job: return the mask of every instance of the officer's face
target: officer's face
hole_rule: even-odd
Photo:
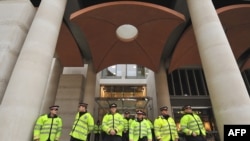
[[[86,107],[82,106],[79,106],[79,111],[81,112],[85,112],[86,111]]]
[[[52,114],[56,115],[59,109],[57,108],[53,108],[50,110]]]
[[[110,109],[111,113],[115,113],[117,109],[116,107],[111,107]]]
[[[144,115],[142,114],[137,114],[137,118],[140,119],[142,119]]]
[[[192,113],[192,108],[190,107],[186,108],[185,108],[184,112],[187,113]]]
[[[162,110],[161,113],[162,111],[162,115],[167,115],[167,110]]]

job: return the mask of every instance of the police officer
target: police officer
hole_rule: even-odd
[[[150,126],[147,121],[143,119],[143,111],[141,110],[139,110],[135,113],[137,114],[137,118],[131,123],[129,130],[129,140],[134,141],[152,141],[152,135]]]
[[[85,141],[89,140],[90,134],[93,131],[94,127],[94,120],[92,115],[88,112],[87,113],[87,108],[88,104],[86,103],[79,103],[79,106],[78,111],[75,117],[75,118],[70,135],[71,136],[70,141]]]
[[[60,135],[61,137],[62,127],[62,119],[57,115],[59,108],[59,106],[58,105],[54,105],[49,107],[50,111],[50,113],[48,114],[44,114],[38,117],[38,118],[36,121],[36,122],[33,133],[33,140],[36,141],[59,141]]]
[[[104,115],[102,122],[102,129],[106,134],[104,140],[105,141],[122,141],[122,134],[124,127],[123,120],[123,116],[119,113],[117,111],[117,104],[113,103],[109,105],[110,109],[110,112],[108,114]]]
[[[146,112],[143,112],[143,119],[146,120],[146,123],[147,121],[150,126],[152,135],[152,141],[155,141],[155,137],[153,124],[150,119],[148,119]]]
[[[124,124],[124,128],[122,136],[122,140],[125,141],[129,141],[129,125],[131,121],[130,116],[130,112],[129,111],[125,111],[124,114],[124,120],[123,118]]]
[[[159,117],[154,120],[154,128],[156,139],[159,141],[178,141],[179,138],[177,128],[174,119],[168,115],[168,107],[166,106],[164,106],[160,108],[161,114]]]
[[[200,117],[192,111],[192,107],[190,105],[186,105],[181,109],[184,111],[184,115],[182,117],[180,121],[180,126],[181,130],[185,135],[186,141],[206,141],[205,137],[206,135],[206,131],[203,125],[203,123]]]
[[[96,124],[94,126],[94,130],[93,131],[95,136],[94,140],[97,141],[99,141],[100,140],[101,128],[100,120],[97,120]]]

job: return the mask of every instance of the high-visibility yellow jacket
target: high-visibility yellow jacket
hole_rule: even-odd
[[[96,134],[98,133],[101,134],[102,128],[102,126],[100,125],[95,124],[94,127],[93,133]]]
[[[205,136],[206,135],[206,131],[203,125],[203,123],[199,116],[198,115],[193,113],[194,114],[187,114],[183,115],[183,116],[180,121],[180,127],[182,132],[186,134],[184,135],[191,135],[194,131],[196,134],[197,135],[201,135]]]
[[[39,139],[39,141],[47,141],[47,139],[50,139],[50,141],[58,141],[61,135],[62,127],[62,119],[59,117],[58,116],[52,117],[48,114],[44,114],[44,115],[39,116],[36,122],[33,132],[33,140],[35,140]]]
[[[130,124],[132,123],[133,119],[129,118],[123,118],[124,124],[124,130],[126,133],[129,129]]]
[[[124,129],[123,116],[119,113],[112,114],[110,113],[108,114],[107,114],[103,117],[102,124],[102,130],[108,134],[108,135],[111,133],[109,133],[111,129],[115,130],[117,133],[116,135],[122,136],[122,133]]]
[[[146,120],[144,119],[140,120],[142,121],[135,119],[137,120],[134,120],[131,124],[129,128],[129,140],[136,141],[138,141],[140,138],[147,137],[148,140],[152,140],[152,134],[150,126]]]
[[[155,128],[153,126],[153,124],[149,119],[145,119],[148,123],[149,124],[151,129]]]
[[[86,140],[88,135],[88,134],[92,132],[94,128],[94,120],[91,114],[87,112],[81,115],[80,116],[80,112],[78,112],[75,117],[74,123],[72,127],[72,129],[70,133],[70,137],[71,136],[80,140]]]
[[[175,140],[179,138],[177,129],[176,124],[173,118],[168,116],[160,116],[154,120],[154,129],[155,135],[157,139],[161,139],[161,141],[167,141],[171,140],[171,136],[173,141],[174,140]]]

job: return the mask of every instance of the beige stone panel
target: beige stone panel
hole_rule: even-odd
[[[56,97],[55,105],[56,104],[60,106],[59,113],[59,114],[63,121],[62,137],[61,137],[60,141],[69,141],[70,139],[69,133],[70,133],[72,126],[74,121],[75,115],[78,111],[78,105],[81,100],[83,91],[83,83],[84,79],[83,75],[79,74],[69,74],[65,75],[61,75],[61,76]]]

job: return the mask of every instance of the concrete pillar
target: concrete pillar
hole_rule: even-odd
[[[225,140],[224,139],[223,134],[223,126],[226,124],[250,124],[250,112],[245,112],[250,110],[250,105],[249,96],[236,61],[235,59],[228,41],[215,9],[211,0],[187,0],[187,2],[194,30],[203,67],[207,83],[214,112],[221,141]]]
[[[96,84],[96,74],[93,69],[93,64],[91,63],[88,64],[88,69],[85,82],[83,97],[83,102],[85,102],[89,104],[88,106],[88,110],[93,116],[94,112],[95,100]]]
[[[156,86],[155,78],[156,80],[155,74],[152,70],[148,70],[148,72],[146,80],[146,93],[148,97],[152,98],[148,103],[147,108],[147,112],[148,118],[152,120],[152,121],[157,117],[159,116],[159,109],[157,103]]]
[[[94,106],[96,106],[95,99],[96,92],[100,93],[99,92],[99,88],[98,90],[96,89],[101,87],[97,86],[96,88],[97,79],[96,81],[97,75],[93,69],[93,65],[91,61],[90,63],[88,63],[87,75],[86,76],[84,88],[83,99],[82,101],[86,103],[88,103],[88,109],[87,107],[88,112],[92,114],[93,117],[95,117],[94,113],[97,113],[94,111],[99,109],[96,107]],[[92,135],[91,134],[90,140],[92,141],[94,140],[94,136]],[[96,123],[96,119],[94,119],[95,121]]]
[[[165,106],[166,105],[170,109],[172,109],[170,101],[170,96],[169,92],[167,79],[166,70],[164,66],[164,65],[163,61],[160,66],[159,72],[155,73],[155,80],[157,100],[157,108],[158,106],[157,110],[159,111],[159,109],[161,106]],[[171,110],[169,110],[169,115],[173,116],[172,115],[172,114]]]
[[[60,61],[56,58],[54,58],[52,64],[48,81],[46,88],[46,90],[44,95],[42,104],[41,108],[40,113],[41,114],[48,112],[49,106],[53,105],[55,102],[57,91],[60,79],[61,73],[62,75],[63,68],[60,63]]]
[[[100,81],[102,78],[102,72],[98,72],[96,75],[96,81],[97,79],[96,84],[96,88],[95,97],[99,97],[97,98],[101,97],[100,90],[100,85],[101,85]],[[94,107],[94,111],[93,115],[95,120],[95,122],[99,119],[101,121],[102,121],[102,117],[103,116],[99,115],[99,108],[100,108],[98,103],[96,102],[95,101]]]
[[[54,54],[57,40],[63,16],[67,0],[42,0],[32,24],[19,56],[12,74],[3,99],[2,104],[0,108],[0,126],[1,124],[0,133],[0,140],[5,141],[10,141],[17,140],[27,141],[32,139],[32,136],[34,124],[35,121],[39,115],[40,108],[42,104],[42,100],[46,87],[48,79],[52,61]]]
[[[0,1],[0,56],[0,67],[1,65],[0,74],[0,104],[1,102],[3,97],[10,78],[13,69],[20,51],[25,39],[33,19],[36,11],[34,7],[31,5],[29,1],[16,1],[14,2],[11,0],[7,1]]]

